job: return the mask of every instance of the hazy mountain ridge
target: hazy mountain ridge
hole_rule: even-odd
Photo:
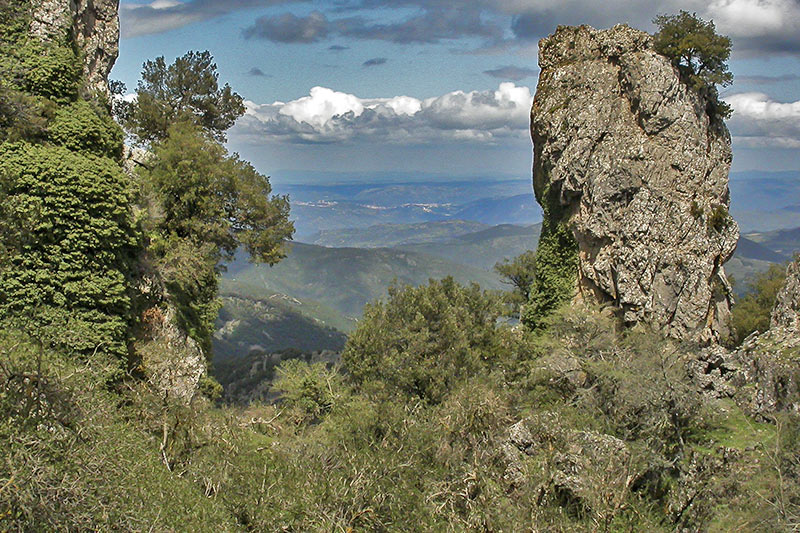
[[[460,221],[438,221],[419,224],[397,224],[321,232],[319,238],[321,242],[380,246],[371,250],[348,247],[327,247],[295,243],[282,268],[251,265],[243,257],[231,264],[221,283],[221,293],[224,305],[215,339],[215,352],[223,357],[245,355],[251,348],[260,346],[269,352],[291,347],[306,351],[336,349],[339,338],[329,330],[348,332],[355,327],[363,303],[382,296],[396,273],[400,282],[416,284],[457,271],[461,282],[475,281],[491,288],[504,288],[491,270],[497,262],[514,257],[537,246],[541,225],[521,226],[510,224],[497,225],[435,241],[401,244],[391,248],[385,245],[405,240],[425,240],[433,236],[485,225]],[[736,280],[735,291],[740,296],[748,290],[748,282],[754,275],[790,258],[783,250],[800,250],[800,228],[742,235],[734,256],[725,266],[726,272]],[[235,328],[224,329],[226,323],[239,320]],[[360,268],[372,273],[362,278]],[[331,270],[325,275],[317,273]]]

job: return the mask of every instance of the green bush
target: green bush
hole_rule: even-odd
[[[6,230],[0,238],[0,249],[3,253],[0,269],[0,317],[36,331],[43,341],[88,355],[99,348],[120,355],[126,355],[130,301],[128,275],[132,252],[136,244],[127,206],[130,200],[128,180],[114,160],[77,154],[65,148],[20,143],[0,145],[0,193]]]
[[[427,287],[390,287],[388,300],[367,305],[363,318],[355,332],[350,335],[342,356],[346,368],[355,382],[365,386],[371,383],[394,394],[398,393],[433,403],[439,403],[459,381],[468,376],[487,371],[495,358],[498,339],[496,323],[499,313],[499,303],[476,285],[462,287],[449,277],[439,281],[431,280]]]
[[[60,107],[49,125],[48,131],[51,141],[74,151],[89,153],[119,160],[122,156],[123,142],[123,134],[121,129],[111,118],[105,110],[101,110],[84,100],[80,100],[69,105]]]
[[[46,45],[31,40],[19,49],[20,65],[22,72],[22,88],[36,95],[45,97],[61,103],[65,103],[76,99],[81,85],[81,77],[82,69],[79,59],[71,47]]]
[[[769,329],[771,312],[776,302],[777,295],[783,285],[786,278],[786,265],[771,265],[768,270],[755,276],[750,284],[748,293],[735,303],[732,309],[731,324],[733,331],[733,343],[738,346],[744,339],[755,331],[764,332]]]
[[[521,321],[530,329],[544,328],[547,316],[574,297],[578,268],[578,245],[567,224],[568,215],[560,204],[557,191],[548,186],[545,190],[536,191],[537,199],[543,208],[543,218],[542,229],[533,265],[534,275],[529,291],[529,303],[522,308]]]

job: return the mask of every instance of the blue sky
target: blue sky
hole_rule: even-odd
[[[221,78],[246,99],[248,112],[229,133],[229,146],[277,181],[295,179],[304,171],[364,173],[390,171],[395,173],[498,177],[531,175],[531,148],[527,125],[530,103],[537,79],[537,41],[562,24],[587,24],[605,28],[621,21],[650,32],[654,15],[688,10],[715,21],[718,31],[733,38],[734,55],[730,63],[736,82],[722,92],[736,112],[729,122],[734,144],[734,170],[800,170],[800,0],[670,0],[651,2],[576,0],[333,0],[328,2],[295,0],[158,0],[151,2],[121,0],[121,54],[111,75],[134,90],[143,61],[163,54],[169,62],[189,50],[209,50],[216,59]]]

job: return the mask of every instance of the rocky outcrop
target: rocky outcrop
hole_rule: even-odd
[[[541,243],[560,228],[566,228],[576,241],[577,267],[571,298],[615,306],[627,324],[648,322],[672,337],[709,343],[725,336],[732,294],[722,266],[732,256],[738,239],[738,227],[728,214],[729,198],[728,175],[731,159],[730,136],[722,121],[710,115],[708,101],[684,83],[668,59],[654,52],[649,34],[622,25],[606,30],[582,27],[559,27],[553,35],[540,42],[539,62],[541,73],[531,113],[531,130],[534,146],[534,190],[546,216]]]
[[[770,329],[774,331],[779,330],[783,336],[796,342],[800,342],[800,255],[788,266],[785,284],[777,296],[775,307],[771,314]]]
[[[143,312],[142,321],[146,331],[135,344],[135,350],[141,359],[140,368],[153,389],[166,400],[187,404],[198,394],[200,381],[207,373],[206,356],[200,345],[178,326],[174,307],[166,305],[162,307],[152,307]]]
[[[83,56],[84,66],[84,73],[89,87],[107,95],[108,91],[108,76],[118,56],[119,26],[118,8],[120,0],[39,0],[33,3],[31,26],[31,34],[45,41],[62,38],[65,32],[70,32]]]
[[[749,414],[764,420],[770,420],[776,412],[787,411],[800,412],[800,256],[788,267],[786,280],[777,298],[771,316],[771,328],[762,333],[755,332],[746,339],[737,350],[729,350],[719,345],[712,345],[702,350],[688,365],[689,375],[701,391],[713,397],[732,397]]]
[[[778,411],[793,411],[800,414],[800,256],[788,266],[786,282],[779,293],[771,317],[771,328],[763,334],[750,336],[734,356],[740,370],[733,377],[733,382],[737,387],[736,398],[752,414],[766,419]]]

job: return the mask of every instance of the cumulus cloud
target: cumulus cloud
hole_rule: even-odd
[[[156,0],[150,3],[120,4],[121,33],[123,37],[133,37],[142,35],[160,33],[185,26],[200,21],[216,18],[237,10],[256,7],[264,7],[289,4],[306,0],[188,0],[184,1],[172,0]]]
[[[733,107],[734,113],[728,124],[735,142],[751,147],[765,147],[800,148],[800,101],[788,103],[777,102],[764,93],[755,92],[733,94],[724,98]]]
[[[501,79],[506,79],[514,81],[519,81],[523,79],[537,75],[538,71],[533,69],[514,66],[502,66],[497,68],[484,71],[484,73],[493,77]]]
[[[464,92],[456,91],[438,97],[419,99],[407,96],[368,99],[322,87],[313,87],[309,95],[289,102],[276,102],[268,104],[245,103],[247,110],[230,134],[241,141],[259,144],[266,140],[290,143],[328,143],[358,141],[412,145],[421,145],[433,143],[473,143],[492,144],[508,138],[525,139],[528,135],[529,112],[532,99],[530,89],[506,82],[500,84],[497,90]]]
[[[704,12],[714,20],[719,32],[730,35],[734,40],[734,50],[753,53],[785,53],[800,54],[800,3],[796,0],[713,0]]]
[[[270,17],[266,16],[257,18],[253,25],[247,28],[243,32],[246,38],[260,38],[274,42],[287,43],[309,43],[318,41],[329,34],[329,21],[321,12],[315,11],[305,17],[298,17],[290,13]]]
[[[375,58],[369,59],[364,62],[363,62],[362,66],[367,67],[383,65],[383,64],[387,63],[388,59],[384,57],[379,57]]]

